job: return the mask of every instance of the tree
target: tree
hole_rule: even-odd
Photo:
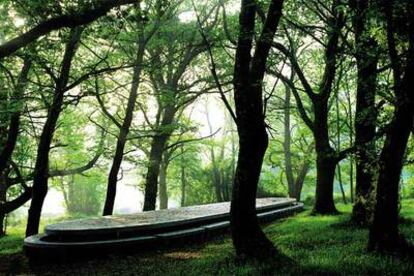
[[[231,187],[228,187],[232,181],[233,175],[234,159],[233,152],[230,153],[231,157],[229,162],[225,162],[228,161],[225,156],[227,156],[226,147],[228,141],[225,136],[219,141],[210,141],[207,146],[209,151],[208,156],[210,163],[208,169],[210,173],[211,177],[211,182],[215,192],[216,202],[229,201],[230,199],[230,191]],[[207,109],[208,103],[206,100],[206,119],[210,134],[212,136],[215,134],[213,128],[209,114]],[[230,135],[230,139],[232,139],[231,134],[231,130],[224,129],[225,133]],[[218,148],[218,153],[217,155],[216,148]],[[227,119],[227,124],[229,123]]]
[[[51,105],[48,110],[47,118],[42,131],[37,151],[36,161],[33,176],[33,192],[31,204],[29,210],[28,222],[26,230],[26,236],[30,236],[38,233],[38,231],[43,203],[47,193],[48,187],[49,163],[49,153],[51,148],[51,144],[59,116],[61,112],[64,98],[64,94],[68,84],[71,66],[74,57],[77,50],[83,28],[75,28],[71,30],[62,61],[59,76],[56,80],[56,84]]]
[[[357,149],[356,156],[356,198],[352,214],[352,219],[355,223],[364,225],[368,223],[369,213],[367,209],[370,194],[374,186],[374,173],[373,168],[376,155],[375,146],[377,112],[375,103],[377,82],[378,46],[374,38],[370,36],[368,23],[374,12],[369,13],[369,1],[365,0],[357,0],[352,3],[354,12],[353,25],[355,36],[355,55],[357,63],[357,97],[355,119],[355,145]]]
[[[28,77],[32,62],[27,56],[24,60],[23,66],[16,84],[15,83],[14,91],[10,105],[11,109],[11,115],[6,117],[5,124],[8,120],[8,127],[5,127],[5,134],[7,131],[7,135],[1,136],[7,138],[3,141],[0,141],[0,216],[0,236],[4,236],[3,225],[5,215],[11,210],[6,210],[6,208],[1,208],[1,206],[7,202],[7,191],[9,187],[8,178],[10,170],[14,167],[10,165],[11,158],[17,142],[18,135],[20,128],[20,119],[23,103],[23,97],[27,83]],[[2,99],[2,103],[7,101],[6,99]],[[6,106],[3,110],[7,110]]]
[[[273,46],[289,58],[292,68],[296,73],[304,89],[305,93],[310,100],[312,108],[312,118],[308,113],[301,98],[300,94],[294,83],[287,78],[280,74],[276,74],[286,83],[291,87],[302,119],[312,132],[315,142],[317,178],[315,198],[314,213],[323,214],[333,214],[337,213],[333,198],[335,171],[338,162],[346,157],[349,150],[336,151],[330,143],[329,126],[328,120],[329,116],[330,104],[329,100],[334,91],[334,87],[338,58],[341,49],[339,44],[342,30],[345,23],[345,18],[343,12],[340,8],[340,1],[334,0],[330,9],[326,11],[327,15],[320,15],[322,18],[326,18],[326,42],[321,42],[324,47],[324,65],[323,74],[317,89],[312,88],[311,84],[306,77],[298,61],[294,50],[290,50],[280,43],[274,43]]]
[[[149,73],[152,86],[154,90],[156,99],[157,109],[154,123],[150,123],[153,136],[151,141],[146,175],[145,180],[145,188],[144,211],[155,210],[158,190],[158,183],[163,154],[170,137],[179,125],[177,121],[177,114],[180,114],[184,109],[201,95],[211,89],[205,84],[209,82],[201,75],[196,76],[195,80],[190,80],[186,74],[202,53],[206,51],[206,47],[199,40],[198,30],[193,23],[186,24],[180,21],[176,14],[168,22],[168,26],[161,30],[162,38],[160,35],[153,40],[153,44],[149,52],[151,53],[152,67]],[[215,7],[208,12],[203,20],[204,23],[215,9]],[[214,21],[209,28],[210,31],[215,25]],[[196,87],[200,90],[193,91]]]
[[[368,248],[374,250],[392,252],[397,251],[404,252],[410,248],[403,236],[399,233],[398,226],[399,216],[398,211],[399,189],[400,176],[402,171],[405,152],[410,134],[412,132],[414,111],[414,95],[411,90],[414,85],[414,8],[413,2],[395,1],[384,1],[381,6],[383,10],[386,23],[386,33],[389,57],[390,58],[393,75],[394,86],[393,90],[395,97],[395,106],[392,121],[387,127],[384,144],[381,151],[379,159],[379,167],[376,194],[376,201],[372,224],[370,227]],[[408,48],[404,54],[405,59],[399,55],[397,46],[400,42],[397,38],[397,34],[407,39],[408,43]],[[395,14],[400,14],[403,9],[402,18],[407,24],[406,34],[401,34],[401,29],[397,31]]]
[[[292,159],[292,153],[291,146],[292,142],[291,127],[291,88],[287,85],[285,85],[284,117],[284,133],[283,148],[285,160],[285,171],[286,177],[288,184],[288,191],[289,197],[294,198],[300,202],[302,190],[305,178],[310,168],[310,160],[306,157],[297,171],[296,177],[295,177],[293,168]],[[305,152],[309,153],[314,148],[310,147]],[[291,75],[291,81],[293,81],[294,74]]]
[[[233,187],[231,206],[231,230],[233,242],[236,250],[236,254],[240,257],[263,259],[275,254],[276,250],[271,242],[265,235],[261,229],[256,216],[256,208],[255,204],[257,188],[263,159],[268,143],[268,139],[264,117],[262,90],[262,84],[266,68],[266,63],[282,12],[283,0],[277,0],[271,1],[266,18],[252,56],[251,52],[253,47],[253,41],[258,3],[252,0],[242,0],[239,21],[240,27],[237,45],[234,72],[234,97],[237,117],[236,121],[239,138],[239,152]]]
[[[30,58],[26,57],[18,80],[15,88],[15,92],[13,96],[15,102],[11,104],[13,107],[12,113],[9,120],[9,124],[8,128],[7,139],[5,140],[0,153],[0,176],[7,167],[17,142],[18,133],[20,128],[20,118],[22,110],[22,99],[27,83],[28,76],[32,62]]]
[[[26,32],[0,45],[0,60],[13,54],[18,50],[37,40],[40,36],[46,35],[55,30],[58,30],[65,27],[72,28],[90,23],[107,14],[113,8],[129,4],[137,4],[141,1],[133,0],[101,0],[85,8],[84,8],[79,11],[54,17],[43,22]]]
[[[143,12],[141,9],[137,9],[138,17],[142,17],[136,19],[138,20],[136,44],[137,49],[133,69],[133,77],[124,118],[122,124],[117,122],[113,116],[110,116],[119,128],[119,134],[117,139],[117,143],[112,165],[108,176],[107,193],[103,211],[103,215],[112,215],[115,201],[118,176],[124,154],[124,150],[127,140],[133,118],[134,111],[137,100],[140,83],[145,51],[147,45],[152,36],[154,35],[158,28],[160,23],[160,7],[156,6],[155,22],[147,32],[143,26]],[[109,114],[109,111],[105,111],[106,114]],[[102,101],[101,105],[104,109]]]

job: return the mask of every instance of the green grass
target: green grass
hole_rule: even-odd
[[[252,263],[242,265],[235,262],[233,249],[229,237],[219,238],[200,245],[187,246],[180,248],[146,252],[135,255],[118,257],[113,256],[103,259],[63,265],[53,265],[30,268],[27,261],[21,254],[22,230],[12,229],[9,236],[0,240],[0,273],[32,273],[44,275],[76,274],[81,275],[106,275],[110,274],[125,275],[296,275],[304,274],[309,275],[359,275],[363,274],[382,275],[414,275],[414,266],[412,261],[403,259],[393,256],[387,256],[366,252],[367,229],[354,228],[348,224],[351,206],[338,204],[338,208],[344,214],[337,216],[310,216],[308,210],[296,216],[282,220],[266,226],[265,231],[279,249],[281,256],[261,265]],[[400,228],[407,238],[413,240],[414,226],[413,218],[414,214],[414,200],[404,200],[402,214],[405,218]]]

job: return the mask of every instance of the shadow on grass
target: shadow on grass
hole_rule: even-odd
[[[349,219],[336,223],[331,224],[330,227],[331,228],[335,229],[348,230],[348,231],[358,229],[369,229],[368,225],[355,223],[355,222],[350,219]]]
[[[414,226],[414,220],[413,218],[401,217],[400,216],[399,221],[400,225],[407,226]]]

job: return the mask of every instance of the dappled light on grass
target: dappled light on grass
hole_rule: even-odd
[[[184,251],[176,251],[174,252],[170,252],[163,254],[163,257],[167,257],[168,258],[185,260],[190,259],[199,259],[205,257],[205,256],[198,252]]]

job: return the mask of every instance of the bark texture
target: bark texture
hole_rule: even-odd
[[[372,250],[385,251],[391,252],[396,251],[404,251],[409,248],[406,241],[399,232],[398,228],[399,212],[398,206],[399,194],[399,184],[407,143],[413,126],[414,106],[414,94],[412,91],[414,84],[414,3],[408,3],[407,16],[409,24],[409,32],[408,37],[409,45],[405,62],[397,55],[397,44],[395,38],[393,11],[393,0],[384,4],[385,15],[387,22],[387,31],[388,49],[394,75],[394,90],[396,98],[396,103],[393,120],[386,134],[385,142],[380,155],[379,164],[379,174],[377,184],[376,204],[374,213],[373,222],[370,227],[368,248]]]
[[[373,170],[375,155],[375,141],[377,114],[375,103],[377,80],[377,66],[378,62],[377,47],[376,41],[372,38],[367,30],[366,26],[369,21],[368,14],[369,0],[356,0],[353,8],[355,13],[353,24],[355,34],[356,46],[357,76],[357,97],[355,117],[355,146],[357,147],[356,160],[356,195],[352,215],[352,221],[361,225],[366,225],[369,219],[369,198],[374,185],[374,174]]]
[[[262,91],[262,84],[267,60],[273,39],[277,29],[282,12],[283,1],[277,0],[271,1],[261,34],[258,39],[253,56],[251,54],[257,9],[255,0],[242,0],[241,12],[239,18],[240,30],[237,47],[234,75],[234,90],[239,141],[239,150],[231,203],[231,230],[233,242],[237,255],[242,258],[264,259],[276,254],[276,249],[263,232],[257,220],[255,207],[257,188],[263,160],[268,144],[268,138],[264,119]]]

